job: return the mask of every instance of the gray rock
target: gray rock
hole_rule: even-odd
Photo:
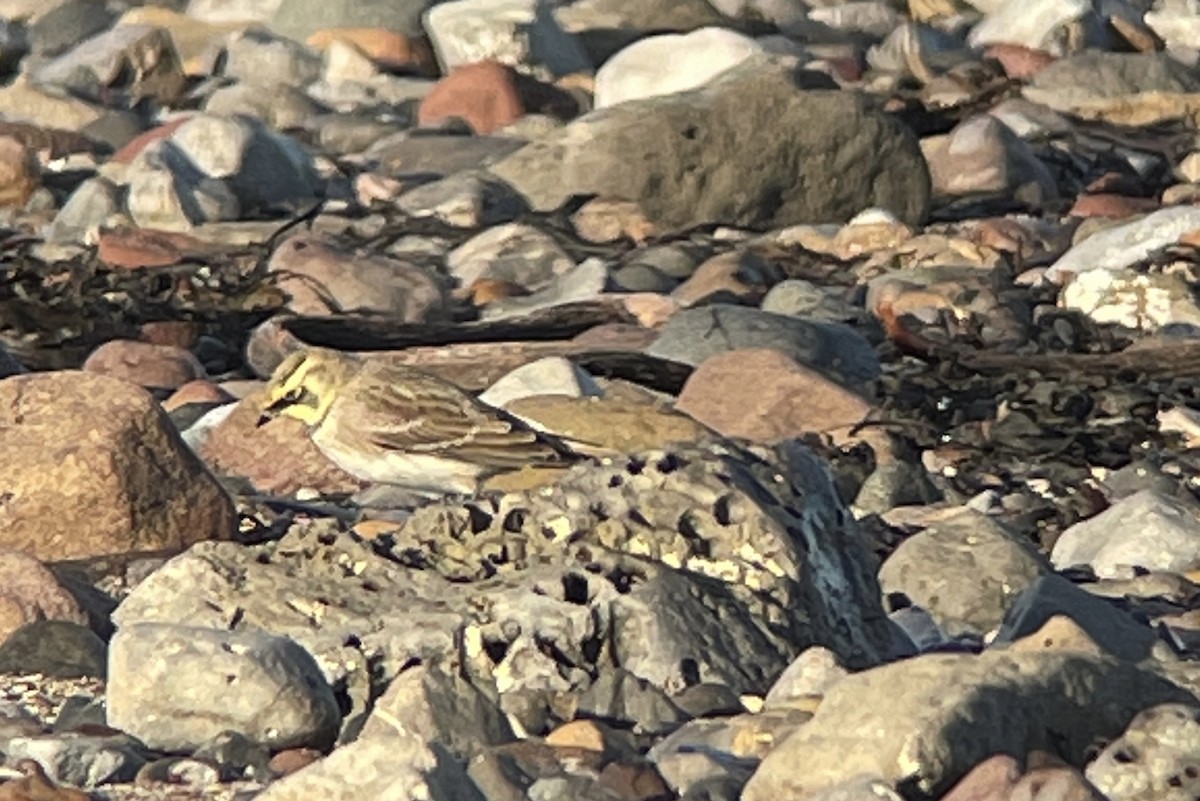
[[[272,85],[266,92],[260,83],[239,82],[228,86],[219,87],[210,94],[203,106],[205,113],[221,116],[245,115],[259,120],[276,131],[299,128],[312,118],[327,110],[298,88],[283,84]]]
[[[1057,110],[1068,111],[1080,106],[1146,92],[1187,93],[1200,91],[1200,77],[1191,69],[1164,53],[1120,53],[1089,50],[1057,61],[1038,71],[1022,91],[1025,98]]]
[[[650,265],[642,263],[634,263],[618,268],[612,275],[612,281],[616,289],[627,292],[649,292],[663,294],[671,292],[680,282],[665,275]]]
[[[780,741],[800,728],[811,719],[811,713],[794,709],[787,709],[713,719],[698,719],[684,724],[655,744],[647,755],[671,788],[681,794],[690,794],[697,788],[714,781],[736,783],[739,788],[745,784],[757,767],[762,755],[754,752],[753,744],[762,743],[760,751],[768,751],[771,743]]]
[[[29,27],[29,39],[32,52],[37,56],[53,57],[108,29],[118,15],[104,4],[85,0],[68,0],[41,15]]]
[[[1120,577],[1134,567],[1156,570],[1183,572],[1200,565],[1200,518],[1196,507],[1151,490],[1143,490],[1122,500],[1093,517],[1070,526],[1058,538],[1051,551],[1051,562],[1060,569],[1076,566],[1089,566],[1101,577]]]
[[[169,34],[165,29],[147,25],[122,25],[111,28],[83,41],[65,53],[35,68],[32,79],[41,84],[55,84],[91,93],[115,84],[124,76],[133,76],[133,89],[168,102],[173,101],[182,93],[186,80],[180,60]]]
[[[1143,711],[1135,717],[1121,735],[1107,745],[1101,753],[1087,766],[1085,776],[1111,801],[1189,801],[1200,794],[1200,771],[1197,767],[1196,756],[1200,751],[1200,711],[1191,705],[1163,704]]]
[[[189,0],[186,7],[187,16],[200,21],[214,24],[229,23],[268,23],[279,7],[281,0]]]
[[[378,164],[385,175],[399,179],[440,178],[464,171],[475,170],[517,151],[526,144],[524,140],[499,136],[467,136],[446,134],[418,135],[406,132],[377,141],[364,155]]]
[[[965,633],[985,634],[1000,624],[1014,599],[1050,570],[1049,565],[1031,543],[1005,528],[993,518],[973,512],[964,513],[939,521],[903,541],[881,566],[879,573],[880,586],[885,593],[900,592],[929,611],[943,631],[952,636]]]
[[[317,79],[321,72],[321,61],[320,56],[297,41],[272,34],[266,31],[251,29],[231,36],[225,45],[224,76],[259,88],[273,90],[278,86],[301,88]]]
[[[806,797],[865,774],[890,783],[903,782],[914,793],[936,797],[974,765],[993,754],[1049,750],[1078,765],[1095,739],[1118,735],[1137,712],[1158,704],[1175,702],[1197,707],[1196,698],[1166,680],[1115,659],[1068,652],[1046,652],[925,655],[851,675],[832,687],[809,724],[771,750],[745,788],[744,801]],[[847,732],[853,732],[853,748],[847,747]]]
[[[547,286],[527,296],[517,296],[501,299],[487,305],[481,312],[481,319],[494,320],[518,317],[564,304],[594,300],[608,288],[610,281],[608,264],[600,259],[593,256],[553,279]]]
[[[1147,658],[1158,638],[1152,629],[1137,621],[1128,613],[1113,603],[1098,597],[1056,575],[1047,575],[1038,578],[1023,591],[1011,605],[992,643],[993,646],[1001,646],[1033,634],[1055,615],[1063,615],[1071,619],[1103,650],[1120,658],[1136,662]]]
[[[800,317],[831,322],[843,322],[853,319],[857,313],[857,309],[851,304],[840,297],[836,290],[824,288],[802,279],[785,279],[771,288],[761,302],[760,307],[763,311],[783,315]]]
[[[16,357],[11,354],[7,349],[0,345],[0,379],[22,374],[27,372],[25,368]]]
[[[622,669],[617,669],[605,673],[583,693],[578,698],[578,709],[586,717],[593,717],[630,726],[636,734],[661,735],[673,730],[690,717],[672,701],[661,688]]]
[[[917,141],[910,130],[879,112],[862,96],[849,93],[802,91],[787,72],[752,59],[698,90],[625,103],[588,114],[489,167],[525,195],[536,210],[555,209],[572,195],[593,193],[636,201],[651,219],[667,229],[716,222],[746,227],[782,227],[794,223],[846,221],[866,207],[885,207],[906,222],[918,222],[926,216],[929,200],[928,172]]]
[[[642,265],[647,266],[676,281],[683,281],[690,278],[700,264],[713,254],[708,250],[677,243],[661,245],[653,245],[636,249],[625,259],[625,265],[630,266]]]
[[[982,48],[998,43],[1015,44],[1061,56],[1085,48],[1108,49],[1110,42],[1107,19],[1100,9],[1120,8],[1121,3],[1077,3],[1070,0],[1038,0],[1032,4],[1015,0],[1005,0],[971,30],[969,40],[972,46]]]
[[[790,664],[774,683],[764,699],[764,709],[787,706],[789,702],[810,696],[822,696],[835,684],[849,674],[836,655],[828,649],[818,646],[807,648]]]
[[[107,648],[103,640],[85,626],[65,620],[39,620],[27,624],[13,632],[0,646],[0,674],[40,674],[57,678],[76,678],[85,676],[104,678],[106,674]]]
[[[715,354],[742,348],[776,348],[800,363],[851,385],[858,385],[876,379],[880,373],[878,357],[869,343],[854,329],[844,325],[772,314],[748,307],[716,304],[707,307],[685,310],[672,316],[660,330],[659,338],[646,350],[652,355],[695,366]]]
[[[556,278],[573,270],[577,264],[558,244],[554,238],[529,225],[511,223],[490,228],[473,237],[450,253],[447,259],[447,268],[462,286],[470,286],[480,279],[507,281],[530,290],[542,289]]]
[[[944,500],[944,495],[931,480],[929,474],[921,465],[897,459],[878,465],[863,482],[856,495],[852,507],[856,515],[883,514],[897,507],[930,504]]]
[[[529,363],[509,372],[493,383],[489,388],[479,395],[479,399],[492,406],[503,407],[515,399],[539,395],[564,395],[570,397],[598,397],[604,395],[603,390],[591,375],[574,363],[563,357],[547,357]]]
[[[242,733],[229,731],[220,733],[194,750],[191,756],[197,760],[205,760],[219,766],[219,781],[235,781],[245,779],[261,779],[271,775],[269,764],[271,753],[269,749],[251,740]]]
[[[524,198],[505,182],[485,173],[470,171],[456,173],[408,191],[397,198],[395,205],[407,214],[416,217],[434,217],[448,224],[463,228],[491,227],[510,222],[529,210]]]
[[[1118,271],[1146,258],[1154,251],[1177,241],[1182,234],[1200,227],[1200,208],[1193,206],[1178,206],[1161,209],[1141,218],[1115,225],[1092,235],[1074,245],[1045,272],[1046,279],[1058,283],[1066,283],[1070,276],[1092,270]]]
[[[289,639],[264,633],[223,631],[191,625],[139,623],[121,625],[110,644],[107,710],[109,724],[138,737],[149,746],[164,750],[194,749],[227,729],[240,732],[255,742],[280,749],[298,746],[325,746],[332,742],[341,718],[336,698],[309,653]]]
[[[342,28],[375,27],[393,30],[408,36],[423,35],[421,16],[426,9],[433,4],[433,0],[359,0],[354,3],[331,3],[320,0],[281,0],[270,20],[270,29],[282,35],[302,42],[319,29]]]
[[[232,543],[203,543],[174,558],[139,584],[113,614],[118,627],[153,621],[229,630],[232,625],[294,638],[316,657],[330,682],[344,685],[360,709],[412,660],[432,661],[466,651],[465,674],[507,690],[524,690],[547,678],[547,663],[515,658],[517,653],[548,655],[558,688],[586,687],[592,677],[620,667],[672,693],[702,681],[722,684],[737,692],[764,692],[801,649],[824,644],[850,666],[870,665],[887,655],[892,643],[865,547],[821,462],[796,444],[783,449],[770,461],[732,446],[710,445],[644,453],[605,465],[580,465],[554,487],[469,506],[437,505],[417,510],[390,542],[390,559],[373,544],[314,524],[298,526],[278,543],[249,549]]]
[[[97,229],[121,209],[122,190],[103,177],[94,177],[86,180],[76,188],[45,231],[46,240],[57,244],[83,243],[88,234]]]
[[[1025,208],[1040,209],[1059,197],[1056,178],[1037,156],[1032,147],[996,118],[986,114],[980,114],[965,120],[944,136],[923,138],[921,144],[930,172],[934,196],[943,201],[955,198],[986,199],[1009,199]]]
[[[127,735],[100,736],[68,733],[12,738],[7,743],[4,754],[10,760],[31,759],[39,763],[52,781],[80,787],[93,788],[99,785],[132,781],[146,760],[143,750],[137,742]]]
[[[539,0],[453,0],[435,5],[425,14],[424,25],[445,73],[456,67],[494,58],[540,78],[551,80],[571,73],[591,72],[593,67],[586,53],[573,36],[562,29],[552,13],[550,5]]]
[[[126,203],[128,213],[139,226],[167,230],[184,231],[204,222],[239,219],[243,208],[233,191],[223,181],[205,175],[171,141],[161,140],[145,148],[131,163]]]

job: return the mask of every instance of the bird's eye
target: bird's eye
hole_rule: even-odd
[[[294,403],[299,401],[304,391],[303,388],[298,386],[288,390],[283,396],[283,400],[289,403]]]

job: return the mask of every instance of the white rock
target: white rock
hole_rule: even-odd
[[[1059,569],[1083,565],[1089,566],[1101,577],[1124,578],[1132,567],[1173,572],[1183,572],[1200,567],[1200,522],[1196,508],[1152,490],[1143,490],[1125,498],[1099,514],[1066,529],[1055,543],[1050,556],[1053,565]]]
[[[194,452],[199,453],[207,439],[215,429],[231,415],[238,405],[235,401],[212,409],[202,415],[189,427],[181,435],[183,440]]]
[[[1181,275],[1164,273],[1141,275],[1122,271],[1094,270],[1079,274],[1063,290],[1059,299],[1059,306],[1080,311],[1096,322],[1102,324],[1118,324],[1129,328],[1153,331],[1171,323],[1187,323],[1200,326],[1200,312],[1187,282]]]
[[[1055,55],[1065,55],[1064,46],[1059,35],[1065,26],[1082,23],[1087,43],[1101,45],[1106,40],[1101,18],[1095,13],[1093,0],[1007,0],[1001,6],[986,16],[971,32],[967,40],[974,47],[981,48],[991,44],[1005,43],[1022,45],[1030,48],[1048,51]]]
[[[1182,206],[1162,209],[1139,219],[1098,232],[1074,246],[1061,256],[1046,272],[1046,279],[1056,283],[1064,283],[1068,277],[1092,270],[1119,270],[1145,258],[1154,251],[1176,242],[1183,234],[1200,227],[1200,207]]]
[[[1144,21],[1166,44],[1168,49],[1177,48],[1200,48],[1200,0],[1158,0],[1152,9],[1144,14]]]
[[[592,66],[586,53],[575,37],[561,28],[544,0],[455,0],[434,6],[424,14],[424,25],[445,74],[454,67],[489,59],[494,59],[541,78],[550,79],[575,72],[591,72]]]
[[[500,378],[479,396],[482,401],[496,407],[504,407],[513,401],[522,398],[540,395],[563,395],[576,398],[604,396],[603,390],[592,376],[573,362],[563,357],[546,357],[516,368]]]
[[[601,108],[627,101],[682,92],[702,86],[721,73],[764,51],[763,46],[752,38],[728,29],[708,27],[685,34],[665,34],[642,39],[624,48],[614,55],[596,72],[594,107]]]
[[[132,735],[154,749],[190,751],[226,730],[238,731],[255,742],[277,749],[301,746],[325,747],[332,743],[341,720],[337,699],[312,656],[291,639],[253,631],[240,632],[163,623],[139,623],[121,627],[110,642],[106,707],[108,724]]]
[[[161,140],[150,145],[136,157],[128,172],[128,194],[126,202],[128,213],[139,226],[184,232],[201,223],[239,219],[242,210],[237,198],[224,182],[207,178],[170,141]]]

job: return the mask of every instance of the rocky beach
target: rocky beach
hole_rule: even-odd
[[[1200,797],[1200,2],[1192,0],[169,0],[0,0],[0,801],[1193,801]],[[284,381],[300,354],[349,354],[382,376],[424,375],[437,403],[476,421],[452,443],[494,461],[475,492],[433,494],[371,480],[319,435],[332,399]],[[334,383],[354,455],[417,438],[402,458],[445,454],[395,395],[347,406],[373,384]],[[532,463],[466,448],[513,432],[556,457]],[[374,414],[378,440],[353,427]]]

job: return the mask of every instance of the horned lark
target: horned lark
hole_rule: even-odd
[[[507,413],[487,405],[452,384],[421,371],[375,359],[362,359],[334,350],[311,348],[289,355],[276,369],[268,385],[258,425],[278,415],[294,417],[307,425],[313,442],[336,464],[359,479],[435,495],[476,493],[483,478],[529,466],[563,465],[581,458],[557,439],[535,431]]]

